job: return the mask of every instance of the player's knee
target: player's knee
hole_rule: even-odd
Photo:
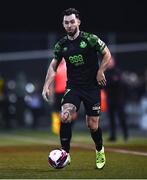
[[[61,113],[61,121],[63,121],[63,122],[67,120],[70,121],[71,121],[71,115],[70,111],[65,109],[65,111],[64,109]]]
[[[70,122],[74,119],[76,118],[76,109],[75,105],[68,103],[66,104],[64,104],[61,109],[61,121],[64,122]]]
[[[92,131],[96,131],[98,129],[99,125],[99,117],[87,117],[87,127]]]

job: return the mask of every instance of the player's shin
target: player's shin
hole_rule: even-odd
[[[103,143],[102,135],[102,131],[100,127],[99,126],[97,130],[94,130],[90,129],[91,136],[96,146],[96,150],[99,151],[102,149]]]
[[[69,153],[70,147],[70,143],[72,135],[72,124],[68,122],[68,123],[61,122],[60,132],[60,136],[61,148],[63,149],[68,153]]]

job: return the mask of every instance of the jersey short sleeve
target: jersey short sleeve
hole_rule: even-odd
[[[58,41],[55,45],[53,50],[54,54],[54,58],[59,62],[61,61],[62,57],[61,49],[61,45]]]
[[[103,51],[106,45],[99,37],[93,34],[90,34],[88,38],[88,40],[91,46],[95,48],[96,50],[97,51],[102,54]]]

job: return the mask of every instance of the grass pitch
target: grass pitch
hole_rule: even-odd
[[[121,139],[116,143],[109,143],[105,142],[105,148],[107,161],[105,167],[101,170],[95,169],[95,153],[93,144],[91,139],[89,135],[83,134],[74,134],[72,143],[71,152],[71,159],[72,157],[71,165],[59,170],[49,167],[47,161],[49,152],[54,149],[59,147],[58,137],[47,132],[41,131],[20,131],[15,132],[10,132],[8,133],[4,132],[0,134],[0,178],[3,179],[62,179],[78,179],[82,178],[87,179],[87,178],[92,179],[105,178],[103,179],[113,178],[117,178],[122,179],[126,178],[141,179],[147,178],[147,142],[145,138],[133,138],[128,141],[130,142],[124,143]],[[121,150],[126,150],[126,153],[120,152],[113,152],[113,150]],[[140,155],[131,153],[134,152],[140,152],[145,154]]]

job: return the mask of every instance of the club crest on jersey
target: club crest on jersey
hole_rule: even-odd
[[[81,41],[80,44],[80,48],[85,48],[87,45],[88,44],[84,41]]]

